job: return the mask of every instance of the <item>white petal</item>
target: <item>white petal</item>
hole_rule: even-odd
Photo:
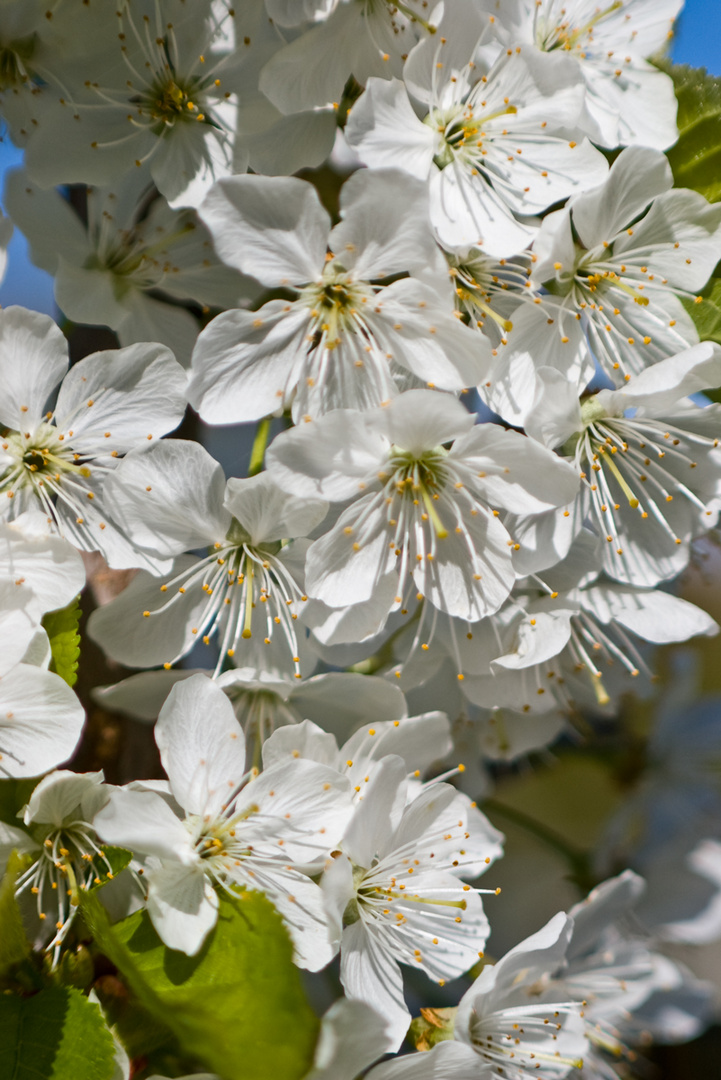
[[[135,544],[161,556],[170,557],[224,540],[231,522],[230,514],[224,509],[225,479],[221,466],[197,443],[185,440],[166,439],[147,449],[140,449],[129,454],[114,471],[106,485],[107,502],[113,516]]]
[[[17,430],[31,431],[42,417],[50,397],[65,373],[68,365],[68,347],[66,339],[55,322],[47,316],[15,305],[0,311],[0,423]]]
[[[246,175],[221,180],[210,192],[198,212],[213,236],[217,253],[226,263],[256,278],[269,287],[304,284],[314,280],[322,273],[330,225],[328,215],[321,205],[314,187],[299,179]]]
[[[400,168],[420,180],[426,180],[433,166],[435,136],[431,128],[420,121],[413,110],[403,83],[396,79],[388,80],[369,78],[364,93],[349,114],[345,134],[348,143],[364,163],[374,168]]]
[[[356,806],[354,815],[343,839],[343,849],[356,865],[369,868],[374,857],[381,857],[394,847],[394,834],[401,818],[406,799],[407,773],[405,762],[399,757],[389,755],[384,758],[373,773],[362,798]]]
[[[161,939],[169,948],[179,950],[192,956],[198,953],[217,920],[218,898],[213,888],[207,881],[201,869],[174,864],[167,864],[147,873],[148,887],[147,909],[152,922]]]
[[[382,466],[387,454],[389,441],[370,427],[366,414],[362,415],[351,410],[335,410],[316,421],[299,425],[275,438],[268,451],[266,460],[268,472],[283,489],[294,495],[314,496],[333,501],[343,501],[365,488],[366,482]]]
[[[407,710],[402,692],[384,679],[348,672],[328,672],[300,682],[292,691],[290,702],[302,716],[307,717],[342,740],[366,722],[370,716],[375,724],[402,720]]]
[[[583,590],[578,594],[582,605],[604,623],[615,621],[645,640],[660,644],[687,640],[701,634],[711,636],[718,633],[718,625],[706,612],[685,600],[659,590],[648,591],[627,589],[617,586],[606,585]]]
[[[228,698],[222,690],[203,675],[196,675],[173,687],[159,715],[155,730],[155,735],[164,768],[169,778],[174,796],[189,814],[217,816],[242,781],[245,770],[245,738]]]
[[[303,305],[291,305],[284,301],[271,301],[257,312],[230,310],[216,317],[199,336],[193,352],[191,377],[187,398],[209,424],[222,424],[254,421],[287,407],[301,371],[309,313]]]
[[[361,920],[344,929],[341,944],[341,981],[348,998],[365,1002],[383,1014],[387,1021],[388,1035],[392,1050],[397,1050],[403,1040],[411,1021],[411,1016],[404,1002],[402,973],[392,954],[381,945]]]
[[[60,676],[43,669],[20,663],[0,679],[0,774],[12,777],[25,777],[36,776],[55,767],[70,757],[79,741],[85,718],[84,711],[76,695]]]
[[[173,581],[182,572],[197,564],[198,560],[191,556],[182,556],[176,560],[170,573],[162,577],[156,577],[144,572],[139,573],[118,597],[93,612],[88,624],[88,634],[110,656],[126,666],[143,668],[169,663],[190,650],[198,639],[191,631],[197,629],[208,599],[200,579],[182,595],[176,596],[174,604],[161,613],[154,614],[158,609],[167,607],[168,593],[161,591],[163,585]],[[145,611],[153,612],[152,616],[144,616]],[[173,588],[177,593],[177,583]]]
[[[615,161],[604,183],[574,198],[571,204],[573,223],[585,248],[590,249],[612,238],[626,228],[646,209],[653,199],[672,187],[673,179],[666,155],[646,147],[632,147],[623,151]]]
[[[662,415],[686,396],[721,384],[721,347],[714,342],[706,341],[657,363],[631,379],[622,389],[612,392],[602,391],[598,402],[607,406],[610,415],[621,415],[627,407],[642,407],[647,415]]]
[[[228,481],[225,506],[249,534],[252,545],[307,536],[324,518],[327,512],[327,503],[314,499],[292,497],[277,486],[268,472],[262,472],[255,476],[244,479],[232,478]]]
[[[176,815],[161,794],[150,791],[134,791],[116,788],[110,791],[108,802],[95,816],[93,824],[100,837],[108,843],[125,847],[135,852],[189,865],[195,860],[190,832]]]
[[[583,428],[579,398],[579,386],[554,368],[542,366],[537,372],[537,384],[535,400],[525,423],[527,434],[550,449],[560,446],[575,432],[580,432]]]
[[[94,353],[73,366],[63,382],[56,406],[57,424],[62,429],[64,425],[73,430],[73,446],[88,453],[125,451],[142,441],[146,442],[163,435],[178,425],[184,414],[186,376],[166,346],[144,343],[117,350]]]
[[[268,769],[274,764],[298,758],[308,759],[332,767],[337,767],[339,763],[339,755],[338,746],[334,736],[324,731],[310,720],[306,719],[299,723],[278,728],[263,742],[262,753],[264,769]]]
[[[534,441],[497,425],[486,424],[476,426],[473,431],[456,442],[451,452],[453,458],[466,464],[476,472],[485,474],[474,479],[473,486],[480,490],[491,505],[500,506],[515,513],[536,513],[572,501],[578,489],[578,475],[568,463]]]
[[[438,253],[430,228],[427,185],[408,176],[407,172],[394,169],[357,170],[342,186],[340,206],[341,221],[331,232],[329,244],[339,263],[352,272],[357,281],[377,279],[404,272],[413,274],[424,270],[434,261]]]
[[[374,1068],[367,1074],[368,1080],[446,1080],[451,1077],[455,1080],[484,1080],[486,1073],[483,1063],[471,1048],[454,1041],[443,1041],[428,1052],[412,1054],[397,1057]]]
[[[342,998],[333,1004],[323,1017],[315,1051],[313,1069],[303,1080],[353,1080],[390,1048],[386,1020],[374,1009],[362,1002]]]
[[[392,401],[388,406],[373,413],[369,420],[377,430],[383,431],[394,445],[416,455],[459,437],[473,428],[475,419],[454,396],[437,394],[430,391],[418,389],[408,391]]]

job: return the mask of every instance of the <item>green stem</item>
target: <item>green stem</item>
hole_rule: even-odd
[[[270,431],[271,419],[267,417],[258,422],[251,452],[248,476],[251,477],[259,473],[263,467],[264,457]]]
[[[500,815],[539,839],[562,856],[569,866],[571,871],[570,878],[582,891],[587,892],[597,883],[590,866],[589,853],[566,840],[561,834],[521,811],[494,799],[484,799],[483,810]]]

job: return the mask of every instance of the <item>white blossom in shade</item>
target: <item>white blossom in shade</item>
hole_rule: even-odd
[[[717,693],[698,699],[697,677],[687,663],[676,662],[672,669],[673,678],[666,686],[656,708],[655,725],[646,748],[646,765],[637,783],[607,823],[597,848],[597,865],[606,873],[615,866],[633,864],[658,882],[658,863],[666,856],[675,868],[661,873],[661,897],[667,909],[687,908],[686,901],[693,900],[692,884],[687,870],[678,856],[679,848],[685,855],[696,846],[701,838],[717,836],[721,805],[718,787],[718,763],[720,753],[719,722],[721,699]],[[679,905],[674,898],[671,883],[688,881]],[[662,920],[654,916],[648,920],[656,924]]]
[[[677,140],[676,103],[672,80],[647,61],[650,56],[665,53],[674,23],[683,5],[683,0],[628,0],[604,4],[591,0],[504,0],[501,4],[488,0],[485,5],[498,19],[498,37],[507,45],[529,44],[555,57],[573,61],[585,84],[587,118],[584,129],[595,143],[609,148],[634,144],[665,150]]]
[[[122,346],[142,341],[157,341],[167,345],[183,365],[188,365],[199,326],[195,317],[180,304],[190,301],[207,309],[235,307],[258,291],[258,286],[219,262],[214,253],[209,234],[192,210],[173,211],[162,197],[152,198],[147,170],[136,170],[111,188],[89,188],[87,192],[87,224],[83,222],[59,192],[34,186],[24,171],[12,171],[6,178],[5,199],[8,210],[29,242],[34,263],[54,275],[55,298],[66,316],[78,323],[106,325],[117,331]]]
[[[712,943],[721,939],[721,842],[714,839],[704,839],[686,857],[686,867],[703,879],[711,886],[711,894],[702,908],[691,916],[676,918],[665,923],[660,929],[663,940],[701,945]]]
[[[508,50],[491,66],[484,62],[481,46],[489,28],[488,16],[472,4],[448,7],[439,34],[417,45],[404,67],[404,82],[370,79],[363,94],[350,113],[344,134],[363,162],[373,168],[395,166],[430,184],[431,220],[443,245],[452,248],[478,246],[497,257],[511,256],[526,247],[539,225],[533,217],[558,201],[603,181],[608,167],[604,157],[578,131],[584,96],[580,78],[532,49]],[[409,94],[417,101],[422,120],[415,112]]]
[[[526,425],[529,434],[550,446],[558,446],[579,472],[582,482],[576,503],[557,512],[573,523],[563,540],[561,558],[585,517],[599,535],[605,538],[602,565],[607,574],[620,582],[649,587],[680,572],[688,561],[690,540],[715,524],[721,491],[721,454],[718,449],[720,406],[713,404],[698,407],[689,396],[721,381],[721,348],[707,341],[658,363],[633,378],[617,391],[603,390],[579,402],[576,389],[552,368],[540,369],[539,393]],[[540,529],[536,542],[541,551],[536,565],[548,565],[548,539]]]
[[[566,958],[566,967],[557,975],[572,997],[583,1002],[589,1040],[598,1044],[600,1048],[614,1050],[615,1046],[605,1046],[600,1028],[604,1021],[614,1023],[635,1010],[651,993],[670,978],[673,983],[675,966],[671,960],[654,952],[640,934],[632,931],[633,921],[628,917],[645,891],[645,881],[632,871],[628,871],[599,885],[569,911],[574,921],[574,928]]]
[[[399,1046],[411,1020],[403,998],[403,981],[399,962],[418,968],[442,982],[463,974],[481,955],[489,928],[478,891],[460,880],[458,853],[471,864],[484,860],[483,838],[476,845],[470,835],[454,788],[444,784],[431,785],[407,806],[406,764],[394,755],[384,758],[373,774],[343,838],[340,855],[327,865],[322,881],[332,933],[341,948],[341,979],[347,997],[372,1003],[388,1018],[394,1049]]]
[[[586,531],[577,539],[566,560],[541,575],[520,581],[515,595],[500,613],[472,628],[472,640],[456,648],[456,657],[464,676],[461,689],[472,701],[484,707],[503,706],[536,714],[557,708],[569,713],[579,708],[604,709],[630,688],[630,680],[641,674],[649,681],[655,679],[642,643],[665,644],[718,633],[718,626],[706,612],[680,598],[655,589],[629,586],[603,580],[598,570],[600,539]]]
[[[301,723],[306,718],[342,739],[367,722],[367,716],[373,716],[376,723],[408,719],[403,693],[384,679],[347,672],[327,672],[297,681],[287,673],[246,668],[231,668],[218,675],[216,681],[232,702],[235,713],[245,733],[248,758],[255,764],[259,763],[262,744],[278,728]],[[118,683],[94,691],[95,700],[112,711],[147,721],[155,721],[165,698],[175,683],[196,673],[191,669],[172,669],[138,673]]]
[[[491,1076],[514,1080],[540,1075],[549,1078],[564,1077],[574,1068],[580,1068],[587,1048],[581,1004],[562,996],[564,989],[549,988],[550,979],[563,964],[573,927],[573,920],[560,912],[542,929],[513,948],[496,965],[486,965],[472,986],[461,999],[456,1017],[454,1038],[489,1067]]]
[[[54,0],[49,4],[43,0],[4,0],[0,6],[0,48],[3,58],[0,74],[0,112],[16,146],[23,146],[39,124],[45,103],[59,92],[69,93],[65,76],[79,65],[86,71],[90,57],[106,57],[108,48],[117,44],[116,23],[108,9],[101,4],[84,4],[81,9],[76,3]]]
[[[652,149],[630,148],[621,152],[603,185],[573,198],[566,207],[545,217],[533,247],[534,300],[508,315],[514,326],[486,384],[478,388],[490,406],[514,424],[523,424],[533,405],[538,367],[551,366],[582,388],[594,374],[594,358],[615,385],[699,341],[697,331],[681,300],[695,299],[721,257],[721,210],[695,191],[672,187],[673,180],[666,156]]]
[[[404,59],[419,39],[435,32],[439,7],[430,6],[425,0],[408,0],[398,4],[390,0],[350,2],[346,0],[331,0],[327,3],[313,4],[311,19],[320,23],[307,29],[298,36],[289,35],[290,39],[265,65],[260,74],[259,87],[282,113],[291,114],[340,101],[350,75],[363,84],[370,75],[386,79],[401,74]],[[272,19],[284,27],[297,25],[301,18],[309,16],[309,4],[300,5],[283,0],[266,0],[266,6]]]
[[[31,510],[20,514],[13,522],[0,522],[0,582],[11,582],[21,590],[31,590],[31,596],[27,598],[26,611],[35,622],[39,622],[44,613],[65,607],[79,594],[85,583],[85,571],[81,556],[69,542],[54,534],[45,513]]]
[[[200,210],[222,260],[273,288],[291,289],[295,297],[291,301],[272,300],[256,312],[230,311],[217,316],[202,333],[194,350],[189,400],[210,424],[246,421],[291,408],[296,421],[340,408],[366,409],[382,404],[407,384],[425,383],[456,392],[482,379],[490,358],[488,345],[455,317],[448,301],[420,276],[432,281],[435,266],[444,280],[445,264],[425,223],[428,213],[425,187],[399,171],[359,171],[341,189],[340,222],[334,229],[312,186],[298,179],[243,176],[221,181],[209,194]]]
[[[92,826],[93,818],[107,800],[110,789],[104,782],[103,773],[77,773],[61,770],[51,772],[40,781],[20,815],[30,838],[27,849],[34,855],[32,863],[19,877],[16,884],[16,894],[27,899],[29,907],[38,920],[38,936],[45,948],[55,950],[55,957],[71,926],[77,910],[78,891],[106,879],[113,879],[113,865],[106,856]]]
[[[169,572],[160,577],[139,574],[119,597],[94,612],[88,632],[111,656],[130,667],[169,666],[191,650],[196,641],[216,639],[220,652],[216,674],[227,657],[266,670],[300,674],[303,629],[296,630],[296,621],[305,596],[302,590],[302,563],[307,542],[282,543],[296,537],[303,537],[326,515],[327,505],[316,498],[289,498],[265,472],[248,479],[225,479],[220,465],[198,444],[182,440],[164,440],[152,449],[127,456],[114,478],[111,495],[113,512],[137,548],[173,561]],[[204,547],[209,551],[204,558],[180,553]]]
[[[282,487],[297,495],[349,503],[330,530],[310,545],[306,565],[307,594],[336,609],[367,604],[380,630],[392,609],[408,610],[419,593],[434,608],[473,622],[499,609],[516,580],[510,551],[514,543],[490,506],[534,510],[562,502],[578,483],[565,463],[549,452],[539,456],[525,437],[490,424],[479,425],[457,400],[428,391],[410,390],[381,409],[363,414],[340,410],[278,436],[267,455],[269,472]],[[345,631],[354,639],[352,623]]]
[[[636,1056],[632,1046],[655,1035],[654,1028],[657,1024],[662,1042],[693,1037],[688,1031],[674,1035],[673,1030],[680,1027],[678,1020],[670,1020],[674,1012],[681,1013],[681,1002],[701,992],[701,1001],[708,999],[701,986],[681,965],[652,948],[646,931],[640,929],[634,917],[634,909],[645,888],[645,882],[630,870],[599,885],[569,913],[575,924],[566,959],[565,968],[557,973],[554,983],[556,987],[582,1003],[587,1036],[593,1051],[588,1062],[591,1076],[615,1076],[612,1066],[623,1059],[633,1062]],[[663,1034],[663,1013],[669,1026]]]
[[[260,773],[246,768],[244,735],[224,691],[200,674],[175,686],[161,712],[155,730],[162,761],[179,811],[179,817],[159,792],[116,789],[94,823],[101,838],[147,856],[148,914],[165,945],[195,955],[218,919],[216,886],[238,896],[247,888],[265,893],[283,917],[294,943],[297,963],[316,971],[333,957],[319,888],[311,879],[340,840],[351,811],[348,781],[334,770],[310,761],[288,762]]]
[[[0,682],[0,778],[20,778],[37,776],[54,768],[69,758],[78,744],[85,721],[85,713],[75,693],[60,676],[32,663],[31,648],[26,657],[30,662],[17,663],[1,675]]]
[[[243,153],[235,154],[235,130],[239,93],[257,86],[256,62],[267,55],[266,37],[271,33],[261,2],[250,0],[233,15],[207,0],[197,0],[191,7],[181,0],[144,0],[120,4],[115,14],[117,28],[111,47],[72,61],[60,74],[70,87],[44,104],[27,150],[26,166],[32,178],[44,188],[62,183],[84,182],[103,186],[147,163],[154,183],[173,207],[198,205],[216,178],[246,167]],[[240,42],[235,49],[223,31],[229,19]],[[112,24],[112,12],[104,20]]]
[[[162,569],[163,562],[138,553],[114,524],[105,507],[104,486],[120,455],[165,434],[179,423],[185,411],[185,374],[166,347],[149,343],[135,345],[119,350],[93,353],[68,370],[68,345],[52,318],[18,307],[10,307],[0,313],[0,422],[5,430],[0,442],[0,516],[11,520],[28,509],[42,509],[60,533],[84,551],[100,550],[112,567],[153,566]],[[57,390],[54,409],[47,408]]]

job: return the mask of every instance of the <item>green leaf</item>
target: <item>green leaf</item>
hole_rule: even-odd
[[[116,876],[127,867],[132,859],[132,852],[124,848],[108,845],[104,845],[102,849],[105,858],[103,859],[96,855],[93,859],[92,865],[96,871],[96,881],[91,887],[91,891],[94,891]]]
[[[721,344],[721,277],[713,276],[699,295],[703,297],[702,303],[682,299],[684,306],[693,320],[701,341],[713,341]],[[705,395],[715,402],[721,402],[721,389],[709,389],[704,391]]]
[[[657,60],[656,65],[672,77],[678,102],[679,139],[667,153],[677,186],[691,188],[700,192],[712,202],[721,200],[721,79],[708,75],[704,68],[693,68],[686,65],[673,65],[667,60]]]
[[[280,918],[267,899],[258,892],[248,892],[236,900],[221,894],[217,924],[197,956],[192,957],[164,947],[144,910],[112,926],[96,895],[81,893],[81,910],[98,948],[115,964],[128,986],[145,1009],[174,1032],[182,1049],[227,1080],[235,1080],[242,1072],[243,1080],[268,1080],[272,1077],[294,1080],[303,1076],[311,1067],[319,1023],[305,998],[300,974],[292,961],[292,945]]]
[[[99,1007],[77,990],[66,987],[47,988],[31,997],[21,997],[8,994],[0,995],[0,1076],[6,1080],[110,1080],[114,1071],[114,1044]]]
[[[77,671],[80,653],[80,635],[78,629],[81,614],[79,596],[66,607],[46,614],[41,622],[48,635],[52,654],[50,669],[62,677],[70,687],[77,681]]]
[[[0,978],[7,976],[15,965],[19,964],[30,955],[31,949],[26,936],[15,894],[16,880],[29,863],[28,857],[19,855],[17,851],[13,851],[8,859],[7,868],[0,886]]]

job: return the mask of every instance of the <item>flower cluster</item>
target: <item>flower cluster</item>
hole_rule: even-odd
[[[108,1004],[107,963],[153,1017],[163,995],[131,950],[165,949],[165,981],[190,979],[251,895],[266,898],[296,967],[331,977],[338,956],[339,994],[292,1076],[316,1080],[469,1078],[613,1080],[645,1041],[694,1036],[709,1017],[710,988],[662,952],[658,940],[707,941],[718,935],[719,842],[707,831],[691,862],[715,893],[701,915],[648,916],[643,879],[624,867],[624,811],[610,827],[589,896],[489,963],[483,955],[496,909],[515,904],[491,879],[505,839],[476,802],[489,794],[499,767],[583,732],[587,717],[613,719],[631,688],[655,681],[653,647],[718,633],[714,618],[674,588],[716,526],[721,500],[721,406],[704,394],[721,386],[721,346],[699,336],[698,304],[721,256],[721,205],[676,184],[665,152],[678,138],[673,81],[656,65],[683,0],[403,0],[117,0],[8,0],[0,6],[0,112],[25,164],[7,177],[0,233],[3,257],[13,223],[26,234],[35,263],[54,274],[56,302],[69,321],[114,331],[118,345],[70,362],[67,337],[52,318],[15,306],[0,311],[0,783],[14,782],[0,806],[0,855],[11,885],[0,892],[0,915],[24,926],[36,979],[61,980],[79,947],[106,966],[83,984],[115,1036],[115,1076],[150,1076],[156,1044],[139,1050],[142,1016],[129,1022]],[[92,699],[153,728],[163,779],[83,771],[83,705],[73,689],[77,605],[94,553],[125,587],[91,611],[86,634],[112,665],[136,670]],[[200,425],[256,425],[249,469],[214,459]],[[452,1005],[417,1006],[464,976]],[[23,979],[0,958],[0,983],[24,995]],[[157,1067],[185,1067],[176,1047]],[[189,1051],[169,1012],[158,1014]],[[407,1035],[420,1053],[397,1054]]]

